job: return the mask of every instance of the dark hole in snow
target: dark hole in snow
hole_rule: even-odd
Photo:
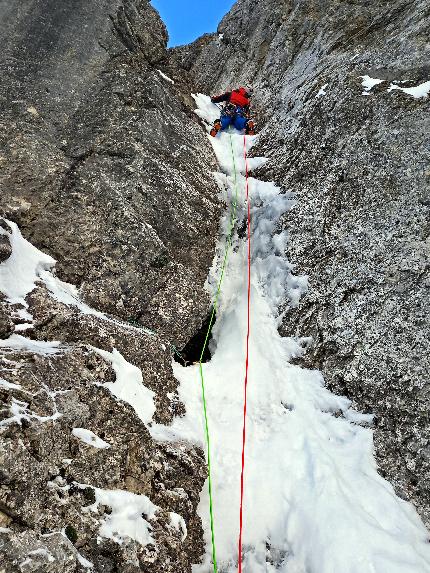
[[[174,359],[182,365],[187,366],[199,362],[202,351],[206,338],[209,327],[211,322],[212,310],[211,311],[202,323],[200,328],[181,350],[174,352]],[[208,362],[211,358],[209,347],[212,336],[211,332],[210,332],[205,350],[202,357],[202,363]],[[211,326],[211,330],[216,319],[215,315]]]

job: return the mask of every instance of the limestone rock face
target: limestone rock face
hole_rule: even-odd
[[[13,276],[1,276],[18,290],[24,253],[14,252],[12,221],[17,224],[24,238],[55,260],[57,277],[78,288],[67,287],[72,303],[55,299],[42,282],[16,298],[0,295],[0,568],[4,573],[107,571],[191,572],[191,564],[199,561],[203,551],[203,534],[197,508],[206,473],[203,451],[192,445],[156,442],[150,435],[150,423],[167,424],[183,411],[171,365],[174,345],[180,348],[193,336],[208,312],[209,302],[204,285],[213,254],[219,219],[218,189],[210,172],[217,168],[211,147],[190,106],[190,89],[182,71],[168,61],[166,28],[147,0],[10,1],[1,5],[0,107],[0,269],[13,268]],[[134,406],[112,393],[118,375],[99,351],[119,352],[131,373],[140,368],[147,398],[140,405],[144,412],[153,401],[155,412],[151,423]],[[179,77],[181,81],[173,83],[159,72]],[[72,301],[75,296],[86,302],[87,308]],[[135,530],[126,529],[128,522],[137,524]]]
[[[193,45],[176,49],[172,57],[191,73],[200,90],[214,92],[241,84],[252,84],[255,90],[255,112],[260,124],[260,150],[271,160],[257,173],[296,193],[297,207],[283,220],[290,237],[288,256],[297,273],[309,276],[309,291],[297,308],[288,309],[281,329],[288,335],[312,336],[313,343],[306,356],[306,366],[321,369],[330,388],[349,397],[362,411],[375,413],[375,442],[380,470],[404,498],[413,501],[424,520],[430,524],[429,399],[429,315],[428,311],[429,273],[429,169],[430,97],[416,97],[406,89],[430,81],[430,16],[427,1],[394,0],[390,2],[338,1],[239,0],[221,23],[217,33],[203,38]],[[380,81],[363,85],[364,75]]]
[[[159,340],[148,344],[143,336],[132,337],[119,328],[116,333],[106,333],[99,323],[97,335],[90,336],[91,327],[84,320],[80,324],[83,343],[63,346],[55,357],[40,356],[26,351],[4,351],[2,359],[21,365],[7,372],[9,388],[0,388],[3,405],[1,427],[2,455],[0,514],[2,530],[0,544],[0,555],[7,571],[79,571],[85,560],[92,563],[95,571],[115,570],[190,571],[193,560],[198,560],[202,548],[200,523],[195,513],[205,476],[204,459],[197,449],[180,445],[155,443],[131,406],[116,399],[106,385],[115,381],[115,375],[109,365],[84,343],[91,340],[102,346],[114,343],[120,347],[122,337],[126,335],[129,346],[146,347],[146,351],[155,351],[154,360],[164,361],[156,352]],[[151,528],[151,542],[146,544],[135,543],[139,533],[119,531],[116,536],[121,542],[112,539],[102,527],[111,519],[115,520],[115,504],[101,497],[113,491],[123,497],[123,502],[131,516],[144,496],[157,506],[156,513],[142,516]],[[102,447],[82,440],[76,432],[81,429],[90,432],[103,442]],[[185,522],[187,531],[172,526],[172,514],[180,515]],[[152,386],[150,372],[146,366],[145,384]],[[20,421],[11,421],[11,414],[18,409]]]
[[[183,413],[171,364],[174,349],[183,347],[196,334],[207,314],[209,301],[203,287],[213,255],[220,211],[217,187],[211,173],[217,166],[206,135],[192,111],[191,91],[213,92],[242,83],[255,87],[255,114],[262,132],[256,151],[270,158],[257,175],[275,181],[297,195],[297,205],[281,222],[290,235],[288,256],[298,274],[309,276],[309,292],[295,308],[286,299],[282,333],[313,337],[304,360],[307,366],[321,369],[330,388],[351,398],[358,409],[375,414],[375,446],[380,469],[401,496],[413,502],[428,525],[430,521],[429,367],[428,322],[429,99],[409,89],[430,80],[429,45],[430,16],[426,0],[356,1],[238,0],[215,34],[207,34],[191,45],[167,51],[167,30],[148,0],[10,0],[0,6],[0,110],[0,271],[14,262],[13,222],[31,244],[55,259],[58,278],[77,287],[66,286],[69,302],[55,297],[43,281],[16,301],[0,294],[0,570],[5,572],[188,573],[203,555],[203,533],[197,507],[206,476],[204,453],[191,444],[155,441],[151,434],[153,423],[166,424]],[[146,398],[136,407],[113,393],[119,376],[109,358],[116,350],[130,377],[139,368]],[[152,405],[155,411],[150,422],[144,414]]]
[[[67,6],[54,2],[9,3],[3,15],[1,68],[3,76],[0,99],[2,105],[1,136],[1,161],[2,213],[18,223],[26,238],[58,260],[57,270],[62,279],[77,285],[86,301],[100,309],[166,333],[180,345],[193,333],[207,304],[202,288],[211,259],[218,221],[217,191],[211,172],[216,167],[205,134],[192,118],[191,110],[185,107],[181,93],[157,72],[167,57],[165,28],[149,2],[87,2],[71,1]],[[14,18],[15,11],[19,14],[18,25]]]

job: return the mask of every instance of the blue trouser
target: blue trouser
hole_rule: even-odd
[[[221,123],[221,129],[223,130],[227,129],[230,125],[241,132],[246,127],[247,119],[241,115],[235,114],[233,115],[222,115],[220,119]]]

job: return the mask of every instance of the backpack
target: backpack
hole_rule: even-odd
[[[237,90],[234,90],[231,92],[230,103],[241,107],[245,107],[250,105],[250,99],[246,96],[248,95],[245,89],[245,88],[242,87]]]

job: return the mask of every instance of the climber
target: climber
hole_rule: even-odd
[[[210,132],[211,136],[215,137],[219,131],[227,129],[230,125],[240,131],[244,130],[247,135],[255,135],[255,124],[250,118],[250,100],[252,96],[252,89],[241,87],[238,89],[230,91],[218,96],[211,97],[211,103],[224,103],[222,110],[220,119],[215,120],[214,125]]]

